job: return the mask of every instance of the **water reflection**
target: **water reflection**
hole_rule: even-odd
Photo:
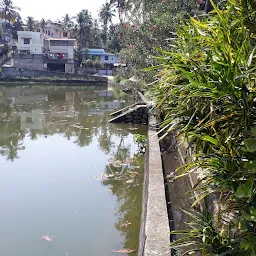
[[[0,226],[4,227],[0,233],[0,253],[9,256],[19,255],[24,256],[45,255],[45,251],[50,255],[80,255],[101,256],[119,255],[110,250],[125,248],[137,250],[140,220],[143,168],[143,157],[137,154],[137,148],[133,141],[132,133],[145,133],[145,127],[132,128],[128,125],[108,124],[109,113],[114,110],[125,106],[129,103],[129,99],[120,96],[117,92],[95,87],[91,89],[47,87],[0,87],[0,164],[2,172],[0,172],[0,202],[4,210],[1,214]],[[43,230],[45,235],[52,235],[57,238],[46,248],[42,242],[41,237]],[[91,177],[99,176],[101,172],[105,173],[101,182]],[[47,210],[47,225],[41,213]],[[13,196],[13,190],[17,195],[26,193],[22,198]],[[28,235],[21,238],[21,233],[25,231]],[[10,197],[11,201],[5,201],[5,197]],[[38,192],[39,186],[44,192]],[[11,187],[17,182],[17,187]],[[70,231],[73,236],[67,236]],[[15,227],[12,225],[15,218]]]
[[[92,142],[92,137],[96,135],[100,132],[102,135],[101,141],[107,141],[106,136],[111,134],[106,130],[107,126],[105,125],[107,121],[106,111],[110,111],[122,107],[126,104],[125,100],[116,100],[113,93],[106,90],[88,90],[70,91],[53,89],[35,88],[7,88],[1,87],[0,102],[0,139],[1,143],[0,146],[4,148],[2,154],[7,155],[8,159],[13,160],[18,157],[18,150],[25,150],[21,145],[24,138],[25,134],[29,134],[31,139],[35,139],[40,135],[46,136],[58,133],[64,133],[66,138],[73,136],[77,137],[76,143],[81,146],[87,146]]]

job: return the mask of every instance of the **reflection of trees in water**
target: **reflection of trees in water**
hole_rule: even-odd
[[[143,171],[143,156],[134,154],[131,160],[130,158],[130,150],[129,146],[125,146],[125,142],[124,137],[121,137],[119,145],[116,147],[116,151],[113,154],[112,164],[106,166],[105,172],[111,176],[112,177],[102,182],[105,186],[109,186],[113,194],[117,196],[117,198],[119,205],[117,213],[118,217],[118,221],[114,226],[124,235],[124,248],[134,249],[138,250],[139,238],[140,225],[141,211],[142,193]],[[133,173],[138,173],[136,175],[131,177]],[[110,175],[115,174],[114,178]]]
[[[2,109],[2,113],[0,113],[0,154],[7,157],[7,159],[13,161],[18,158],[18,151],[20,150],[24,150],[25,148],[23,145],[23,140],[25,136],[24,132],[20,130],[20,122],[19,118],[15,117],[13,117],[13,110],[8,101],[7,104],[1,104],[0,107],[1,111]]]
[[[20,141],[16,139],[12,139],[6,144],[0,148],[0,154],[3,156],[7,156],[7,160],[15,161],[14,160],[14,159],[18,159],[18,151],[20,150],[24,150],[25,148],[25,146],[23,146],[23,142],[18,142]],[[17,135],[16,138],[18,137]]]
[[[113,149],[113,136],[123,136],[123,131],[119,131],[113,126],[108,124],[107,111],[99,108],[99,107],[105,100],[110,101],[115,98],[111,98],[97,97],[98,93],[93,90],[91,91],[86,91],[74,92],[70,102],[65,102],[65,90],[55,89],[52,94],[48,94],[48,101],[38,101],[27,104],[23,104],[13,107],[10,99],[5,99],[5,104],[0,106],[0,154],[7,156],[7,159],[13,160],[18,157],[19,150],[23,150],[23,140],[26,135],[32,140],[36,140],[41,136],[48,137],[57,134],[62,135],[69,140],[73,139],[74,143],[82,147],[88,146],[92,143],[93,137],[97,138],[100,148],[104,151],[110,153]],[[35,108],[38,109],[42,109],[42,111],[45,115],[45,125],[40,129],[34,129],[30,128],[26,130],[21,130],[21,121],[18,113],[33,113]],[[57,106],[67,106],[69,109],[71,103],[74,104],[75,112],[79,115],[67,116],[58,115],[56,119],[51,116],[52,111],[60,111]],[[39,94],[43,92],[41,87]],[[30,95],[27,92],[26,96]],[[44,115],[38,117],[42,118]],[[8,118],[9,122],[6,121]]]
[[[49,102],[38,103],[42,108],[43,112],[46,113],[45,124],[41,129],[35,129],[21,130],[21,119],[16,112],[29,113],[34,110],[35,105],[21,105],[13,108],[9,102],[0,106],[0,154],[7,157],[8,160],[15,160],[18,156],[18,152],[25,149],[23,142],[25,135],[32,140],[36,140],[42,136],[47,137],[59,134],[65,138],[72,141],[82,147],[89,146],[92,142],[94,138],[98,140],[98,144],[101,150],[113,155],[114,162],[118,160],[122,163],[131,158],[131,147],[126,142],[126,138],[130,132],[124,129],[124,125],[109,124],[106,110],[98,109],[100,104],[104,99],[93,99],[94,95],[90,98],[88,105],[86,93],[80,93],[75,98],[75,111],[77,115],[67,117],[60,115],[54,120],[51,116],[52,107],[54,98],[49,96]],[[106,173],[114,175],[112,179],[104,180],[103,184],[110,187],[114,195],[116,195],[119,203],[119,207],[117,212],[118,220],[115,226],[122,233],[125,238],[124,243],[125,248],[135,249],[138,248],[138,240],[140,224],[142,193],[143,165],[143,160],[141,156],[133,155],[132,165],[140,167],[135,171],[139,173],[131,178],[132,170],[129,163],[118,167],[111,165],[106,167]],[[60,104],[66,105],[60,100],[64,97],[59,98],[55,108]],[[126,221],[131,222],[131,225],[125,226]],[[126,182],[132,180],[131,184]],[[115,175],[116,173],[120,173],[120,175]]]

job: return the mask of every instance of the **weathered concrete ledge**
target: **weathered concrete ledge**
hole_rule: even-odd
[[[3,81],[10,82],[8,81],[23,82],[47,82],[52,83],[50,82],[61,83],[65,83],[88,84],[92,84],[90,83],[99,84],[108,84],[108,78],[106,77],[100,77],[88,75],[83,75],[75,74],[60,72],[47,71],[33,70],[19,68],[13,67],[2,67],[2,70],[0,74],[1,79],[0,80]]]
[[[104,80],[93,80],[69,79],[50,79],[52,78],[46,79],[42,79],[30,78],[26,79],[18,78],[0,78],[0,83],[24,83],[29,84],[34,83],[52,84],[66,84],[85,85],[107,85],[108,83],[108,81]],[[19,84],[14,84],[17,85]]]
[[[112,116],[114,116],[109,122],[129,123],[140,124],[147,124],[148,122],[148,112],[149,108],[147,104],[145,103],[141,103],[143,104],[134,104],[130,106],[127,108],[122,109],[114,113],[112,113]]]
[[[170,245],[170,232],[167,208],[163,173],[162,162],[156,126],[156,118],[150,113],[149,119],[148,140],[146,153],[145,166],[144,188],[143,195],[143,203],[141,227],[140,238],[140,245],[138,255],[141,256],[160,256],[171,255]]]

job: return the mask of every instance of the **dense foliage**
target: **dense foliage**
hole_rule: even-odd
[[[173,248],[195,245],[189,253],[199,251],[204,255],[256,255],[256,186],[255,181],[256,175],[256,135],[255,122],[256,118],[255,85],[255,25],[252,21],[255,16],[255,4],[242,0],[240,1],[229,1],[219,9],[213,2],[214,10],[208,15],[194,18],[180,26],[167,51],[159,50],[159,66],[155,67],[159,73],[159,81],[154,87],[152,91],[164,120],[162,126],[166,133],[176,131],[180,137],[186,140],[193,149],[193,155],[190,162],[181,168],[181,176],[199,169],[201,173],[200,178],[194,189],[198,196],[193,206],[200,204],[202,210],[193,214],[195,222],[188,224],[189,230],[181,232],[175,232],[186,236],[172,243]],[[214,195],[217,199],[215,212],[207,213],[209,199]]]

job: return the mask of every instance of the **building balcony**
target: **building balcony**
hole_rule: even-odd
[[[48,53],[44,55],[44,61],[47,63],[67,63],[68,59],[68,55],[67,54],[57,53],[59,54],[53,53]]]

